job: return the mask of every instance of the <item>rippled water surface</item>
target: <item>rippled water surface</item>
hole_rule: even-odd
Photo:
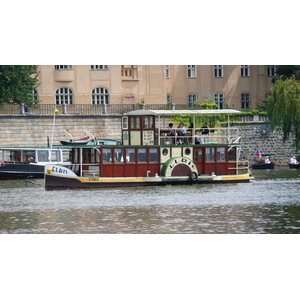
[[[125,233],[138,234],[177,233],[212,234],[219,233],[300,233],[300,170],[291,170],[287,168],[277,168],[273,170],[254,170],[253,175],[257,178],[250,183],[206,185],[175,186],[90,190],[72,190],[46,191],[43,187],[43,179],[30,182],[20,181],[0,181],[0,233],[44,233],[54,234],[59,233],[99,233],[106,234]]]

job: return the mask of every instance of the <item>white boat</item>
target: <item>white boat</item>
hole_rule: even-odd
[[[70,165],[70,149],[65,147],[2,147],[0,150],[0,180],[11,179],[25,179],[29,177],[32,178],[44,178],[44,169],[46,164],[59,164],[65,166]]]

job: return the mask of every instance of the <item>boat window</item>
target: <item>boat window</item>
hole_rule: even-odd
[[[150,157],[150,162],[158,162],[158,149],[156,148],[151,148],[149,149]]]
[[[100,153],[101,153],[99,149],[94,149],[95,157],[95,162],[99,162],[100,160]]]
[[[144,148],[139,148],[138,151],[138,162],[144,162],[148,161],[145,159],[147,158],[146,155],[146,149]]]
[[[25,162],[31,162],[35,161],[35,151],[24,151],[23,154],[23,158]]]
[[[47,150],[39,150],[37,151],[38,157],[38,161],[41,162],[47,162],[49,161],[48,152]]]
[[[151,116],[143,116],[143,125],[145,129],[153,128],[153,117]]]
[[[235,147],[231,147],[233,148],[229,149],[228,154],[228,160],[230,161],[234,161],[236,160],[235,158],[236,156],[235,151],[236,153],[236,149]]]
[[[83,163],[87,163],[90,162],[89,157],[90,159],[89,155],[90,157],[90,151],[91,153],[90,149],[86,148],[87,149],[83,149]],[[93,162],[92,160],[91,162]]]
[[[112,149],[104,149],[106,148],[102,149],[103,155],[103,163],[108,163],[112,161]]]
[[[195,161],[200,162],[202,162],[202,158],[203,160],[202,155],[202,149],[195,149]]]
[[[131,117],[130,120],[130,125],[131,129],[140,129],[140,117]]]
[[[114,151],[114,162],[124,162],[123,153],[124,149],[122,148],[115,148]]]
[[[5,151],[4,156],[4,160],[7,161],[20,162],[21,160],[21,151],[9,151],[11,152]],[[9,152],[9,156],[7,158],[6,154],[8,154]]]
[[[67,162],[70,161],[70,151],[62,151],[63,161],[63,162]]]
[[[129,162],[135,162],[135,149],[133,148],[126,148],[126,161]]]
[[[213,161],[215,160],[214,157],[215,148],[213,147],[207,147],[206,150],[206,161]]]
[[[51,157],[51,161],[59,161],[59,151],[56,150],[52,150]]]
[[[123,131],[124,129],[128,129],[128,117],[127,116],[123,116],[122,119],[122,127]]]
[[[78,163],[79,161],[79,149],[73,149],[73,157],[74,163]]]
[[[226,160],[225,151],[225,147],[218,147],[217,150],[217,161],[224,161]]]

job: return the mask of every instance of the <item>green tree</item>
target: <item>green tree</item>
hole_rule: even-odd
[[[299,70],[299,66],[293,65],[281,65],[277,67],[276,68],[276,78],[273,78],[272,81],[273,85],[279,78],[285,77],[283,78],[289,78],[294,75],[297,70]]]
[[[33,90],[39,85],[38,72],[38,66],[34,65],[0,65],[0,103],[6,103],[19,104],[23,103],[29,106],[36,104],[33,97]]]
[[[284,76],[280,76],[277,80],[270,92],[267,102],[267,114],[270,121],[271,130],[278,128],[282,129],[283,133],[283,142],[286,142],[292,132],[295,136],[295,146],[297,151],[299,149],[300,137],[300,82],[296,80],[294,76],[287,78]]]

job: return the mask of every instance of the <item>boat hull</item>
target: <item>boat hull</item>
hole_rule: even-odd
[[[12,165],[8,165],[2,166],[0,168],[0,180],[25,179],[28,178],[44,178],[44,165],[40,165],[22,164],[10,164]]]
[[[235,183],[248,182],[254,178],[248,174],[235,175],[213,176],[199,176],[195,179],[193,179],[188,176],[183,176],[163,177],[159,176],[153,177],[140,177],[118,178],[108,178],[86,177],[68,177],[45,174],[45,189],[93,189],[110,188],[133,187],[155,186],[168,185],[184,185],[197,184],[220,183]]]
[[[298,164],[289,164],[289,168],[292,169],[300,169],[300,163],[296,163]]]
[[[252,166],[253,169],[274,169],[274,165],[275,167],[274,163],[253,163]]]

